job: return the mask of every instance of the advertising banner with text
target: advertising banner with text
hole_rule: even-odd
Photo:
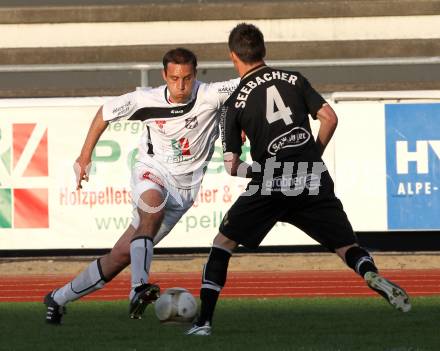
[[[90,179],[79,192],[76,188],[73,164],[78,155],[92,119],[105,98],[73,98],[69,99],[28,99],[4,100],[0,102],[0,250],[84,248],[110,248],[131,222],[132,212],[130,180],[130,169],[136,158],[138,142],[145,126],[139,122],[120,121],[109,125],[95,149]],[[323,158],[335,181],[337,195],[341,199],[355,231],[422,230],[439,230],[440,206],[440,103],[392,103],[372,101],[333,103],[339,118],[338,129]],[[225,172],[220,140],[216,147],[194,206],[185,214],[173,230],[158,246],[163,247],[209,247],[224,215],[247,184],[247,180],[230,176]],[[278,223],[264,241],[262,245],[307,245],[316,243],[301,231],[287,224]],[[243,146],[243,155],[250,162],[249,144]],[[315,136],[320,123],[312,121]]]
[[[341,198],[346,212],[356,231],[384,231],[403,230],[407,231],[428,230],[440,230],[440,103],[430,102],[416,103],[410,102],[354,101],[333,104],[340,119],[335,137],[335,156],[336,160],[335,173],[337,195]]]

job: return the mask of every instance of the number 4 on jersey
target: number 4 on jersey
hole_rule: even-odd
[[[277,86],[272,86],[267,89],[266,113],[266,117],[269,123],[272,123],[278,120],[282,119],[286,125],[293,123],[291,116],[292,114],[291,108],[285,105],[276,87]]]

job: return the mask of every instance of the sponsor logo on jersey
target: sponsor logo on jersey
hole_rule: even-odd
[[[220,123],[221,139],[223,152],[226,152],[227,147],[226,140],[225,130],[226,126],[226,117],[228,110],[229,109],[227,105],[223,105],[221,108],[220,115]]]
[[[177,140],[175,139],[171,139],[171,144],[173,151],[174,156],[189,156],[191,155],[190,148],[190,144],[188,139],[186,138],[181,138]]]
[[[182,109],[180,110],[171,110],[171,114],[181,114],[185,111]]]
[[[156,120],[155,122],[158,127],[160,132],[165,133],[164,124],[165,126],[166,122],[165,120]]]
[[[28,123],[24,124],[13,124],[0,129],[0,228],[49,228],[49,220],[48,206],[49,199],[48,188],[41,188],[41,179],[49,177],[48,164],[48,132],[47,127],[36,123]],[[32,187],[32,182],[37,182],[38,186]]]
[[[197,155],[192,155],[190,151],[190,143],[188,139],[186,138],[181,138],[179,139],[172,139],[171,142],[171,146],[173,151],[173,155],[168,156],[165,158],[165,162],[175,164],[173,163],[189,162],[195,159]]]
[[[389,229],[440,229],[440,171],[440,104],[436,103],[427,104],[391,104],[385,105],[386,134],[386,151],[388,222]]]
[[[195,129],[198,125],[198,123],[197,116],[193,116],[195,117],[190,117],[185,119],[185,128],[190,129]]]
[[[235,91],[236,87],[237,86],[224,86],[219,89],[218,88],[218,93],[227,94],[231,94]]]
[[[267,150],[269,154],[274,155],[280,150],[288,148],[292,148],[301,146],[308,142],[310,138],[310,133],[305,129],[301,127],[295,127],[289,131],[280,135],[269,143]]]
[[[128,114],[132,106],[132,102],[131,101],[127,101],[126,103],[120,106],[116,107],[112,110],[112,114],[116,117],[119,117],[124,116]]]

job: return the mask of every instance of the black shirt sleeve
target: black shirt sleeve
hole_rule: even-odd
[[[241,110],[237,109],[233,106],[228,105],[224,105],[221,110],[221,133],[222,141],[223,153],[231,152],[236,154],[241,155],[241,147],[242,143],[241,136],[241,131],[242,129],[238,121],[238,117]]]
[[[313,119],[317,119],[316,115],[317,113],[326,102],[324,98],[311,86],[309,82],[305,77],[301,76],[302,89],[303,91],[305,101],[308,108],[308,110]]]

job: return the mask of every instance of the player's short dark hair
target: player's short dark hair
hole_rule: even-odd
[[[235,53],[239,58],[242,61],[246,63],[252,63],[260,61],[265,57],[266,51],[263,34],[257,27],[251,24],[241,23],[236,26],[230,33],[228,43],[230,51]]]
[[[195,54],[191,51],[187,49],[179,47],[171,50],[166,53],[163,58],[163,67],[166,72],[168,63],[181,64],[191,64],[193,67],[195,72],[196,71],[197,63],[197,58]]]

